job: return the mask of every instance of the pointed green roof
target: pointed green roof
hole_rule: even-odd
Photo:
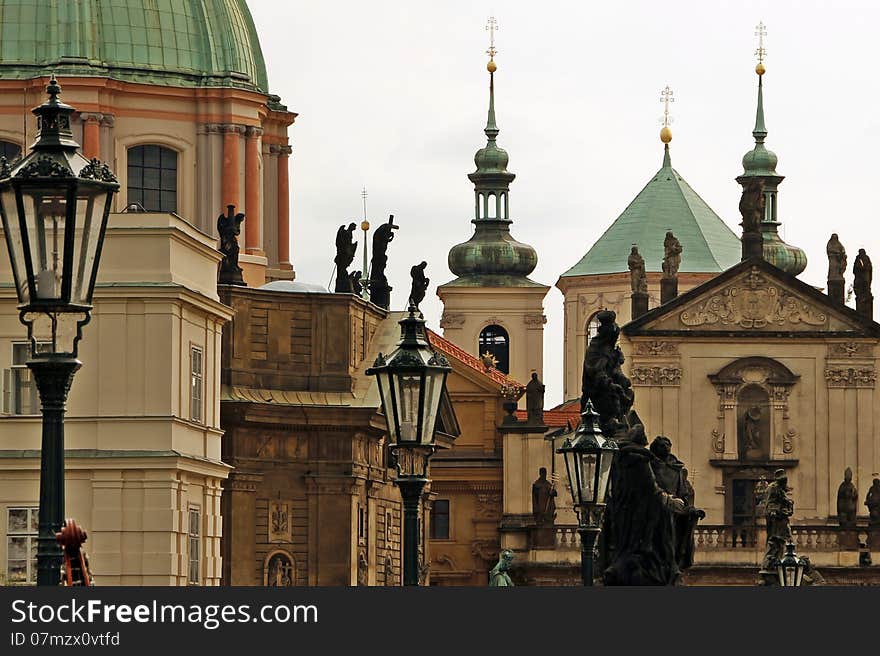
[[[665,144],[663,166],[576,265],[561,275],[567,277],[624,272],[628,270],[627,261],[632,245],[637,244],[644,259],[647,271],[660,272],[664,253],[663,242],[667,231],[671,230],[681,243],[683,248],[680,272],[720,272],[736,264],[741,258],[741,244],[739,238],[690,186],[671,165],[668,144]]]

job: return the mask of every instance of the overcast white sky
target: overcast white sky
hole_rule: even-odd
[[[823,287],[827,267],[825,244],[831,231],[837,231],[852,260],[859,247],[880,258],[877,187],[880,146],[880,37],[880,8],[868,2],[613,2],[609,3],[374,0],[369,2],[248,0],[262,42],[271,88],[299,116],[292,129],[292,257],[298,280],[328,284],[333,265],[335,231],[340,224],[361,217],[361,187],[368,188],[368,214],[374,225],[392,212],[401,228],[388,251],[393,308],[402,309],[409,286],[409,268],[425,258],[433,287],[422,306],[430,326],[437,329],[442,307],[432,289],[453,278],[447,267],[448,248],[472,235],[473,186],[465,176],[474,169],[473,154],[483,145],[488,95],[486,19],[491,14],[498,20],[496,91],[499,144],[510,153],[512,234],[537,249],[540,263],[531,278],[552,286],[588,249],[662,165],[660,90],[668,83],[674,91],[672,165],[738,234],[741,158],[751,147],[756,95],[754,26],[761,20],[767,25],[765,95],[767,146],[779,155],[779,213],[785,240],[806,250],[810,262],[801,279]],[[545,371],[548,407],[562,400],[562,294],[554,287],[546,298]]]

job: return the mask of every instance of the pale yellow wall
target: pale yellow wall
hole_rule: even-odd
[[[563,378],[564,400],[580,397],[583,360],[586,350],[587,324],[595,313],[603,309],[616,311],[618,325],[623,326],[631,320],[631,293],[630,274],[626,273],[560,278],[556,285],[564,295],[564,313]],[[679,275],[679,294],[683,293],[716,275],[688,273]],[[648,273],[649,310],[660,305],[660,273]]]
[[[218,301],[215,278],[219,255],[213,248],[213,239],[175,216],[156,214],[111,214],[103,252],[91,323],[84,327],[79,356],[83,364],[72,385],[65,422],[66,449],[94,450],[93,454],[73,453],[68,459],[66,515],[76,518],[91,536],[86,546],[95,576],[101,584],[186,584],[188,550],[186,513],[190,503],[199,506],[202,516],[202,583],[220,584],[220,483],[230,468],[221,463],[219,408],[221,332],[224,323],[231,318],[231,310]],[[39,459],[35,457],[0,458],[0,567],[5,568],[6,506],[18,504],[37,505]],[[11,364],[11,342],[25,339],[27,330],[19,323],[14,290],[9,285],[0,289],[0,369]],[[40,418],[0,417],[0,451],[40,449]],[[203,422],[190,420],[190,344],[203,348]],[[0,279],[11,280],[7,250],[0,249]]]
[[[509,333],[510,377],[524,384],[529,381],[532,372],[538,373],[539,378],[543,378],[543,329],[546,319],[543,312],[543,300],[549,288],[545,286],[533,287],[479,288],[440,286],[437,292],[443,302],[444,310],[441,325],[445,337],[472,355],[479,356],[478,349],[479,334],[486,326],[494,324],[500,325]]]

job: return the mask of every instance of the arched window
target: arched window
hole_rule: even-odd
[[[486,327],[482,330],[479,336],[479,352],[481,356],[488,354],[493,356],[497,363],[494,367],[505,374],[509,374],[509,337],[507,331],[500,326],[492,324]]]
[[[10,163],[21,155],[21,148],[17,143],[0,140],[0,157],[5,157]]]
[[[591,340],[595,337],[598,332],[599,324],[598,316],[598,312],[590,317],[587,322],[586,325],[585,345],[588,347]]]
[[[177,208],[177,151],[158,145],[140,145],[128,149],[127,166],[128,192],[126,201],[130,204],[139,203],[146,211],[157,212],[175,212]]]

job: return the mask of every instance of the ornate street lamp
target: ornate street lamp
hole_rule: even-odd
[[[786,546],[786,552],[782,559],[777,563],[777,571],[780,585],[784,587],[798,587],[802,585],[803,578],[805,567],[804,561],[795,554],[795,546],[792,542],[788,542]]]
[[[419,533],[418,518],[421,493],[428,480],[427,473],[428,460],[435,450],[435,424],[447,375],[451,369],[443,356],[434,352],[428,342],[423,319],[414,305],[410,305],[408,316],[399,322],[401,327],[401,339],[396,349],[386,357],[380,353],[372,367],[366,371],[367,375],[376,376],[388,430],[389,446],[397,472],[396,484],[400,487],[404,509],[404,534],[403,585],[419,585]]]
[[[596,541],[601,529],[612,463],[617,446],[614,441],[603,436],[599,422],[599,415],[595,412],[592,402],[588,399],[579,425],[572,436],[567,436],[557,452],[563,454],[574,508],[578,517],[578,530],[582,543],[581,564],[582,581],[584,586],[593,586],[593,555]]]
[[[120,188],[110,169],[96,159],[89,160],[79,154],[70,127],[74,108],[58,101],[61,88],[53,77],[47,88],[48,100],[32,111],[37,117],[38,134],[29,154],[11,167],[0,159],[0,211],[19,303],[20,321],[27,326],[31,357],[26,365],[32,370],[42,403],[42,432],[37,585],[58,585],[62,554],[55,537],[64,522],[64,455],[63,414],[73,375],[81,365],[76,353],[83,326],[89,321],[94,287],[112,196]]]

